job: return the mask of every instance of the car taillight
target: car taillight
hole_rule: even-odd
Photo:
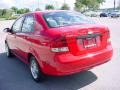
[[[65,39],[61,38],[63,39],[58,39],[54,41],[52,41],[51,46],[51,51],[54,52],[68,52],[69,50],[66,40],[67,39]]]
[[[112,42],[111,41],[110,35],[110,31],[109,30],[107,34],[108,34],[107,44],[108,43]]]
[[[59,48],[51,48],[51,51],[54,52],[65,52],[69,51],[68,47],[61,47]]]

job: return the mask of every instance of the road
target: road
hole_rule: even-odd
[[[0,90],[119,90],[120,88],[120,37],[120,18],[116,19],[104,18],[91,18],[98,23],[103,24],[109,27],[111,32],[111,39],[114,50],[114,54],[112,59],[111,61],[107,63],[97,67],[89,71],[84,72],[69,76],[59,77],[55,77],[49,76],[45,82],[41,83],[35,83],[32,79],[29,71],[28,66],[23,63],[17,58],[7,58],[5,54],[4,45],[5,34],[2,32],[3,28],[8,27],[10,27],[13,21],[0,21]]]

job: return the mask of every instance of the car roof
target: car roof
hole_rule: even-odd
[[[26,14],[42,14],[54,12],[61,12],[70,11],[72,10],[45,10],[43,11],[36,11],[28,13]]]

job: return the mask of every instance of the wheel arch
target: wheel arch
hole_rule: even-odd
[[[28,57],[27,58],[29,64],[30,62],[30,57],[34,55],[30,54],[32,53],[28,53]]]
[[[43,66],[42,61],[37,58],[36,55],[35,55],[32,53],[28,53],[28,65],[30,63],[30,59],[32,56],[36,58],[36,60],[39,64],[39,67],[42,68]]]

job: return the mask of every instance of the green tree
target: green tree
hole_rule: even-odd
[[[7,12],[7,9],[3,9],[2,12],[2,16],[5,16]]]
[[[24,13],[26,13],[30,12],[30,9],[28,8],[24,8]]]
[[[36,8],[35,11],[41,11],[41,9],[40,8]]]
[[[68,5],[69,4],[64,3],[61,8],[61,10],[69,10],[70,9]]]
[[[75,6],[75,10],[79,11],[83,10],[81,11],[84,11],[85,7],[86,6],[77,0],[76,1]]]
[[[6,12],[5,16],[7,20],[8,19],[12,16],[13,11],[11,9],[7,9]]]
[[[17,12],[17,14],[23,14],[24,12],[23,13],[24,9],[18,9]]]
[[[53,11],[54,7],[55,6],[48,4],[50,5],[46,5],[45,9],[47,10],[51,10],[52,9]]]
[[[10,8],[12,9],[10,10],[13,10],[17,15],[18,8],[14,6]]]
[[[30,12],[31,11],[27,8],[21,8],[23,9],[18,9],[17,12],[18,14],[22,14]]]
[[[0,12],[0,17],[8,19],[6,18],[8,18],[12,16],[12,10],[10,9],[1,9]]]
[[[99,8],[100,7],[100,3],[101,5],[104,1],[105,3],[105,0],[76,0],[75,5],[75,9],[81,11],[82,9],[82,11],[87,9],[91,9],[94,10]]]
[[[0,16],[2,16],[3,11],[4,10],[0,9]]]

